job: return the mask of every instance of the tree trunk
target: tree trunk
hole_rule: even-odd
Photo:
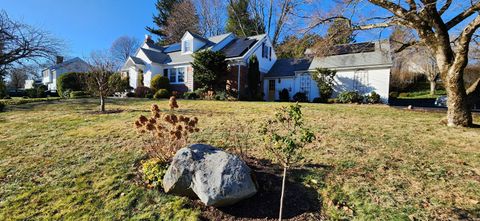
[[[283,174],[282,186],[281,197],[280,203],[279,216],[279,221],[283,220],[282,219],[283,207],[284,195],[285,189],[286,177],[287,167],[284,167]]]
[[[101,112],[105,112],[105,100],[104,96],[100,96],[100,110]]]
[[[434,80],[432,81],[430,81],[430,95],[433,95],[431,96],[435,95],[436,85],[436,81]]]
[[[446,89],[448,98],[447,101],[447,105],[448,109],[447,114],[447,118],[448,126],[456,126],[467,127],[471,126],[473,122],[470,103],[468,99],[463,79],[463,73],[457,73],[462,72],[461,68],[456,67],[453,65],[449,70],[447,76]]]

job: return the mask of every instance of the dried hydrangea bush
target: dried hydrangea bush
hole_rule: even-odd
[[[197,127],[198,121],[198,117],[189,117],[172,113],[162,113],[157,105],[153,104],[151,108],[151,115],[149,118],[145,116],[140,116],[138,120],[135,121],[135,126],[140,133],[144,135],[145,148],[150,157],[160,159],[168,163],[173,157],[177,151],[187,145],[190,134],[200,131]]]

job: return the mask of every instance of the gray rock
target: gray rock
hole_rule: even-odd
[[[206,205],[219,207],[224,206],[231,205],[243,199],[253,196],[257,191],[255,184],[251,177],[251,169],[237,156],[228,153],[220,149],[208,145],[200,144],[194,144],[179,150],[176,154],[163,179],[163,187],[166,192],[189,197],[196,196]]]

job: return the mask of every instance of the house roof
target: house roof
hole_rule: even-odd
[[[143,65],[144,63],[145,62],[141,59],[137,57],[131,56],[130,57],[135,64],[139,64]]]
[[[62,63],[53,65],[46,69],[51,69],[51,70],[60,68],[66,66],[67,66],[73,63],[78,62],[80,62],[87,63],[81,59],[82,58],[76,57],[71,59],[70,59],[63,62]]]
[[[310,59],[300,59],[288,58],[286,59],[278,59],[275,63],[271,69],[265,76],[266,77],[283,77],[294,76],[296,71],[303,71],[308,70],[311,64],[312,60]]]
[[[391,66],[392,62],[389,43],[386,41],[382,41],[380,42],[376,42],[356,44],[352,47],[345,45],[338,47],[338,51],[332,55],[328,55],[323,57],[315,57],[312,62],[308,69],[311,70],[318,68],[344,69],[355,68],[360,68],[378,66]]]
[[[258,41],[254,39],[244,38],[238,38],[233,40],[221,50],[227,58],[238,57],[244,54]]]
[[[146,55],[149,60],[155,63],[159,63],[160,64],[166,62],[169,58],[167,55],[161,52],[151,50],[143,48],[141,48],[141,51]]]

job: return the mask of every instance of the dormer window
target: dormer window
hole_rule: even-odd
[[[182,42],[183,48],[183,53],[191,53],[192,51],[192,40],[185,40]]]

